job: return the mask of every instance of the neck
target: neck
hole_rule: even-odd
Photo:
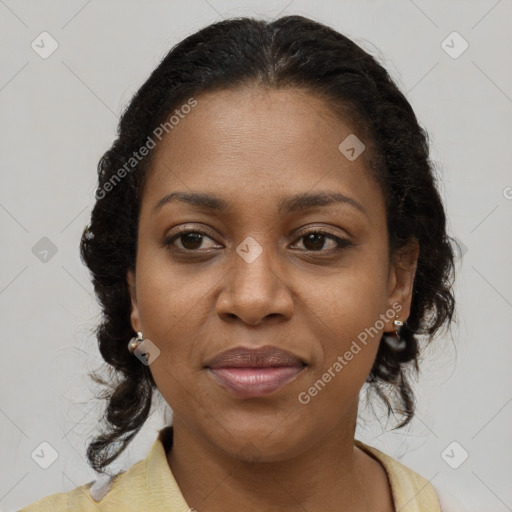
[[[188,505],[198,511],[218,512],[228,510],[237,510],[242,505],[245,512],[260,512],[264,510],[295,511],[301,509],[310,511],[339,510],[368,511],[368,485],[364,485],[364,479],[368,478],[359,450],[353,445],[357,412],[357,405],[354,412],[310,448],[289,459],[269,462],[239,460],[191,430],[175,414],[173,422],[173,446],[167,455],[169,466]]]

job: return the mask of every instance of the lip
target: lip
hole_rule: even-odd
[[[306,362],[299,357],[288,351],[272,345],[268,345],[260,347],[254,348],[239,346],[222,352],[208,361],[204,367],[215,369],[220,368],[257,368],[280,367],[303,367]]]
[[[269,367],[265,368],[226,368],[208,369],[210,375],[222,386],[236,396],[240,398],[251,398],[269,395],[282,388],[296,377],[305,367]]]
[[[290,352],[274,346],[266,346],[255,348],[249,348],[241,346],[222,352],[209,361],[205,366],[215,381],[235,396],[242,398],[248,398],[264,396],[271,394],[282,388],[296,378],[307,365],[301,358]]]

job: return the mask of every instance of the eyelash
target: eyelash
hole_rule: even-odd
[[[324,230],[313,228],[302,233],[296,240],[299,240],[311,234],[316,234],[325,235],[325,237],[334,241],[337,245],[337,247],[333,249],[323,250],[310,250],[306,249],[302,252],[315,253],[321,253],[328,254],[354,245],[349,240],[336,236]],[[213,240],[206,231],[199,228],[184,230],[164,239],[161,246],[170,250],[185,253],[197,253],[201,252],[201,249],[183,249],[175,247],[172,247],[173,242],[177,239],[190,234],[199,234],[207,237]]]

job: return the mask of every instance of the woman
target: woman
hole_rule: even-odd
[[[409,370],[418,370],[419,335],[430,339],[454,314],[452,245],[446,231],[444,209],[429,160],[427,138],[410,105],[379,63],[347,38],[328,27],[300,16],[288,16],[269,22],[242,17],[213,24],[188,37],[169,52],[135,96],[120,120],[118,138],[99,162],[99,182],[90,225],[83,231],[81,254],[91,273],[104,316],[97,333],[101,355],[119,373],[108,399],[105,430],[88,446],[89,464],[103,475],[95,482],[38,501],[23,511],[70,510],[235,511],[310,511],[439,512],[436,489],[421,476],[380,451],[354,439],[360,390],[366,382],[392,413],[403,414],[398,427],[405,426],[414,416],[414,397],[408,381]],[[121,474],[109,475],[107,469],[148,419],[153,392],[159,392],[173,410],[173,424],[162,429],[147,458]]]

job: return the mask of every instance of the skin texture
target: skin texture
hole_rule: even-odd
[[[393,332],[393,315],[359,353],[306,405],[298,402],[298,394],[309,389],[362,332],[398,303],[400,320],[405,321],[409,313],[418,248],[414,243],[395,261],[389,262],[384,198],[377,184],[372,180],[362,156],[350,162],[337,147],[355,129],[332,113],[326,102],[301,89],[277,90],[246,86],[236,91],[218,91],[197,96],[198,105],[166,136],[156,150],[142,199],[135,274],[128,273],[132,302],[131,326],[160,348],[160,355],[149,366],[158,388],[174,412],[174,444],[167,459],[188,504],[199,512],[243,509],[247,511],[338,510],[391,512],[393,508],[388,479],[380,464],[353,445],[359,394],[374,362],[382,332]],[[204,362],[221,352],[239,345],[249,346],[276,345],[301,357],[309,364],[294,380],[270,396],[245,399],[233,396],[210,377]],[[361,204],[365,213],[350,205],[337,203],[290,213],[277,211],[278,201],[290,195],[321,191],[342,193]],[[158,201],[173,191],[207,193],[224,199],[230,206],[225,212],[213,212],[177,201],[153,210]],[[264,251],[250,264],[235,249],[250,235]],[[204,238],[180,237],[167,247],[162,242],[181,228],[207,230]],[[328,237],[308,241],[305,230],[320,231],[349,240],[351,245],[336,250],[336,242]]]

